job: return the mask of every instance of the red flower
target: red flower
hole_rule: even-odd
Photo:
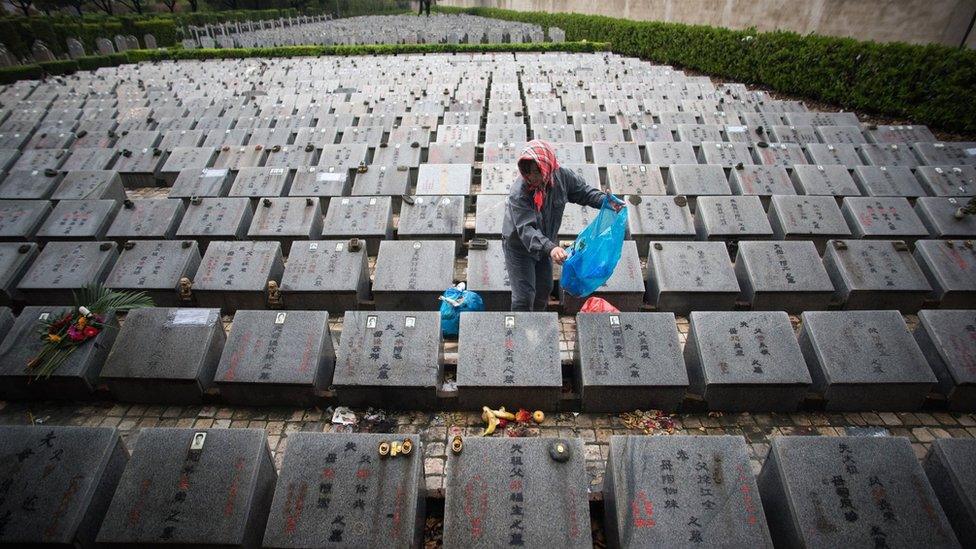
[[[76,325],[71,325],[67,331],[67,335],[71,340],[75,342],[79,342],[83,341],[87,339],[82,330],[77,329]]]
[[[88,338],[92,338],[98,335],[100,331],[99,329],[93,326],[89,325],[84,328],[83,333],[86,339]]]

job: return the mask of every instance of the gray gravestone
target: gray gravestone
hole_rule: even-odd
[[[433,164],[473,164],[475,160],[475,154],[476,142],[454,142],[448,143],[438,142],[430,144],[428,152],[428,163]]]
[[[591,146],[593,157],[593,163],[600,167],[604,167],[610,164],[640,164],[642,160],[637,144],[632,143],[594,142]]]
[[[357,238],[365,240],[368,254],[373,256],[378,253],[381,241],[391,240],[393,236],[392,211],[392,202],[390,197],[344,197],[331,201],[323,223],[322,237],[326,239]]]
[[[311,143],[303,146],[275,146],[269,149],[268,155],[264,162],[265,167],[283,168],[287,169],[302,166],[308,166],[313,165],[317,152],[315,148]]]
[[[281,244],[283,250],[290,250],[293,242],[307,240],[318,237],[322,230],[322,216],[318,198],[276,197],[278,198],[263,198],[259,202],[247,234],[248,239],[255,240],[272,240]]]
[[[202,259],[196,243],[192,241],[160,240],[132,241],[124,246],[121,255],[105,281],[105,288],[122,291],[139,291],[147,293],[157,306],[177,306],[181,303],[180,296],[180,280],[185,277],[192,280]]]
[[[744,165],[732,168],[730,180],[732,188],[735,194],[748,195],[757,195],[763,199],[763,206],[768,205],[771,195],[796,195],[797,193],[786,169],[781,166],[756,166]]]
[[[335,358],[327,311],[239,311],[236,315],[214,378],[215,387],[219,388],[222,401],[239,405],[312,405],[318,392],[326,389],[332,377]]]
[[[830,165],[794,165],[792,169],[792,178],[797,189],[805,195],[850,196],[860,196],[861,193],[854,182],[846,166]]]
[[[157,46],[157,41],[154,35],[150,34],[146,34],[142,37],[145,44],[146,49],[157,49],[158,45]]]
[[[474,410],[486,405],[494,409],[503,405],[550,411],[558,409],[562,383],[562,375],[559,348],[559,331],[558,316],[554,313],[504,312],[467,312],[460,316],[457,377],[459,404],[463,409]]]
[[[466,437],[462,440],[463,450],[459,453],[449,453],[446,467],[446,494],[444,514],[444,545],[448,547],[494,547],[507,546],[588,548],[592,546],[587,498],[587,478],[584,468],[583,445],[579,439],[531,438],[486,438]]]
[[[142,547],[153,544],[236,547],[258,547],[261,542],[270,508],[277,474],[263,429],[186,429],[150,428],[143,429],[98,534],[97,541],[101,544],[125,544]]]
[[[4,488],[0,514],[4,518],[0,532],[0,543],[15,545],[56,545],[86,547],[93,546],[97,527],[101,523],[128,458],[128,452],[115,428],[43,426],[5,426],[0,429],[0,480]]]
[[[836,238],[850,238],[851,231],[835,199],[828,196],[805,196],[779,195],[771,197],[768,216],[775,238],[783,240],[808,240],[814,243],[819,253],[823,255],[828,240]]]
[[[469,249],[467,259],[467,274],[466,285],[468,290],[476,292],[482,299],[487,311],[506,311],[511,309],[511,287],[508,272],[505,263],[505,256],[502,241],[498,240],[488,240],[486,248],[482,249],[476,247]]]
[[[577,374],[581,382],[582,409],[589,413],[618,413],[642,409],[676,410],[682,404],[689,383],[673,313],[584,313],[577,315]]]
[[[662,242],[654,241],[650,244],[648,258],[647,302],[661,311],[668,311],[685,314],[692,310],[726,310],[732,308],[740,290],[725,244],[720,242]]]
[[[461,246],[465,225],[465,196],[416,196],[404,201],[401,207],[399,220],[397,228],[397,238],[406,240],[417,239],[442,239],[454,241],[456,249]]]
[[[15,301],[21,301],[22,297],[17,289],[17,285],[31,264],[38,254],[38,248],[36,244],[30,243],[0,243],[0,306],[8,306]]]
[[[665,195],[667,192],[660,168],[655,165],[639,165],[613,164],[607,166],[607,178],[611,192],[619,196],[628,195]]]
[[[269,281],[280,283],[284,268],[281,245],[277,242],[248,241],[244,242],[216,241],[209,245],[202,259],[201,266],[193,280],[193,292],[198,304],[205,307],[217,307],[226,312],[231,313],[240,309],[266,309],[269,301]]]
[[[366,253],[364,249],[352,250],[346,241],[308,241],[292,245],[282,278],[281,291],[285,306],[290,309],[306,309],[340,311],[360,308],[362,302],[367,300],[369,289],[369,272]]]
[[[159,169],[158,173],[163,181],[165,186],[172,187],[180,173],[185,170],[202,170],[208,168],[216,153],[216,149],[212,147],[177,147],[170,151],[168,157]]]
[[[813,379],[813,389],[824,396],[827,410],[868,411],[911,411],[920,408],[929,392],[937,380],[898,311],[822,311],[803,313],[799,341]]]
[[[386,241],[380,243],[375,269],[374,280],[372,288],[377,310],[430,310],[439,309],[440,303],[437,298],[454,283],[454,258],[457,247],[453,241],[414,240]]]
[[[101,379],[115,399],[128,402],[187,404],[201,402],[205,391],[211,386],[226,338],[218,309],[153,307],[134,310],[128,313],[115,345],[109,354],[101,373]]]
[[[938,391],[946,397],[950,409],[958,411],[976,411],[976,313],[972,310],[924,310],[919,312],[919,323],[914,332],[915,339],[932,369],[938,379]]]
[[[635,242],[631,240],[624,241],[620,258],[609,279],[591,294],[607,300],[619,310],[626,312],[636,312],[642,308],[645,291],[645,287],[638,250]],[[561,309],[564,314],[570,314],[578,312],[588,297],[577,297],[560,288]]]
[[[920,142],[912,143],[912,147],[924,165],[937,166],[976,165],[976,148],[972,148],[972,143],[967,144],[956,142]]]
[[[265,197],[281,197],[285,192],[289,176],[289,169],[280,167],[273,168],[245,167],[239,169],[232,185],[228,192],[229,197],[247,197],[253,199]]]
[[[176,233],[176,238],[197,240],[202,251],[206,249],[212,241],[242,239],[252,219],[253,212],[249,199],[242,197],[236,198],[195,198],[190,200],[182,221]]]
[[[423,448],[418,435],[355,434],[337,433],[297,433],[290,435],[264,538],[264,547],[318,547],[323,545],[359,547],[379,547],[385,545],[400,547],[419,547],[422,541],[425,510]],[[380,457],[377,450],[383,443],[400,445],[410,440],[410,453]]]
[[[952,240],[921,240],[916,243],[914,258],[934,289],[930,299],[944,309],[976,307],[976,252],[972,241]]]
[[[34,236],[52,210],[51,202],[44,200],[0,200],[0,241],[12,241],[21,242],[27,240],[34,240]]]
[[[31,47],[31,53],[35,62],[40,63],[56,61],[56,57],[46,45],[40,40],[35,39]]]
[[[67,38],[66,43],[70,59],[77,59],[86,56],[86,52],[83,44],[78,40],[74,38]]]
[[[61,173],[46,172],[43,168],[39,169],[20,170],[16,169],[9,172],[0,184],[0,200],[37,200],[49,198],[57,187],[61,180]]]
[[[755,242],[751,241],[739,243],[735,264],[735,270],[739,284],[742,289],[742,301],[751,304],[752,310],[781,310],[796,314],[809,310],[825,310],[829,305],[834,295],[834,288],[814,244],[808,241],[789,241]]]
[[[472,168],[470,164],[422,164],[419,169],[416,195],[457,195],[464,196],[469,195],[471,190]]]
[[[125,200],[114,221],[104,236],[121,244],[126,241],[137,240],[157,240],[172,239],[184,214],[185,208],[181,200],[161,199],[139,199],[135,200]]]
[[[907,439],[891,437],[824,437],[781,436],[773,438],[768,457],[758,477],[758,485],[774,544],[779,547],[928,547],[953,548],[960,547],[932,489]]]
[[[906,197],[848,197],[843,200],[842,211],[856,238],[865,239],[898,239],[913,244],[915,239],[929,236],[929,232],[913,210]]]
[[[854,167],[863,163],[857,153],[856,147],[852,144],[831,143],[829,144],[810,144],[806,145],[807,152],[814,164],[823,166],[832,165],[839,165],[847,167]]]
[[[123,38],[125,38],[128,49],[139,49],[140,45],[137,38],[132,35],[127,35]]]
[[[357,168],[366,161],[368,149],[367,144],[327,144],[322,146],[318,163],[319,166],[325,169],[333,168],[337,171],[344,170],[353,170]]]
[[[948,197],[921,197],[916,201],[915,211],[932,236],[938,238],[964,238],[971,239],[976,237],[976,215],[962,215],[961,209],[966,206],[971,199]]]
[[[667,186],[669,194],[688,196],[692,198],[705,195],[727,195],[732,193],[724,170],[721,166],[713,165],[681,164],[668,166]]]
[[[352,196],[390,196],[399,202],[400,196],[408,193],[410,186],[410,169],[406,166],[374,166],[367,173],[357,174],[351,190]],[[400,204],[396,201],[395,206]]]
[[[341,338],[332,385],[335,389],[336,402],[355,407],[380,406],[396,409],[417,409],[432,410],[437,408],[437,390],[442,378],[443,362],[441,351],[440,315],[436,312],[387,312],[347,311],[344,318]]]
[[[976,478],[971,473],[971,467],[976,457],[976,441],[959,439],[938,439],[933,442],[922,465],[926,475],[958,539],[967,544],[976,537],[976,509],[973,504],[976,500]]]
[[[751,165],[755,164],[750,152],[750,148],[748,144],[739,142],[734,143],[726,142],[703,142],[700,147],[702,164],[720,165],[724,168],[730,168],[740,165]]]
[[[692,391],[703,396],[710,410],[733,411],[765,411],[788,412],[796,410],[810,387],[811,378],[786,312],[705,312],[695,311],[690,314],[688,338],[684,353],[687,364]]]
[[[61,167],[59,171],[66,172],[66,177],[80,171],[93,171],[106,170],[114,163],[119,154],[113,149],[85,148],[75,148],[71,150],[71,154]]]
[[[200,170],[185,170],[179,173],[169,191],[168,198],[187,199],[194,197],[217,197],[226,196],[231,184],[230,171],[226,169],[207,168]]]
[[[611,436],[604,484],[604,522],[611,546],[627,549],[642,547],[773,547],[757,485],[752,473],[746,440],[740,436],[686,436],[648,437]]]
[[[920,181],[928,193],[935,196],[971,196],[976,195],[976,167],[972,166],[919,166],[916,171]]]
[[[771,238],[773,233],[759,196],[704,196],[698,198],[695,219],[696,232],[700,240],[728,240],[732,241]]]
[[[685,197],[655,196],[641,196],[639,201],[636,205],[628,200],[628,230],[630,237],[636,241],[638,251],[641,256],[646,255],[650,241],[681,240],[691,240],[695,238],[694,220]]]
[[[287,196],[298,197],[315,197],[319,199],[323,211],[327,211],[327,207],[331,202],[332,198],[349,195],[350,189],[350,182],[348,170],[310,166],[297,168]]]
[[[111,55],[116,53],[115,49],[111,41],[105,38],[96,38],[95,42],[99,55]]]
[[[111,200],[61,200],[56,206],[37,232],[36,237],[39,241],[48,242],[55,240],[63,241],[74,240],[100,240],[105,238],[109,227],[120,207],[119,201]]]
[[[763,165],[772,166],[791,167],[797,164],[809,164],[800,145],[793,143],[768,143],[765,147],[761,141],[757,145],[754,150]]]
[[[41,305],[61,305],[73,302],[73,293],[92,285],[103,282],[118,257],[118,252],[115,244],[111,242],[48,242],[17,286],[27,303]]]
[[[114,43],[116,48],[120,53],[130,49],[126,40],[124,36],[116,35],[114,38]]]
[[[74,200],[97,199],[108,199],[122,201],[126,199],[126,193],[119,176],[116,171],[104,170],[80,170],[78,171],[69,171],[50,198],[54,200]]]
[[[854,173],[855,181],[864,195],[869,196],[903,196],[909,198],[913,198],[926,195],[926,191],[922,187],[909,167],[887,166],[854,166]]]
[[[865,134],[871,143],[905,143],[931,142],[936,141],[935,137],[929,129],[923,125],[878,125],[865,130]]]
[[[906,243],[901,241],[830,240],[824,258],[824,264],[836,290],[836,299],[850,309],[896,309],[906,313],[916,312],[933,290],[924,274],[913,258]]]
[[[39,378],[29,364],[42,350],[43,342],[38,335],[42,320],[59,319],[73,311],[67,307],[38,307],[30,306],[24,308],[0,345],[0,396],[5,399],[77,400],[90,398],[98,382],[99,373],[118,331],[118,324],[113,311],[104,320],[108,328],[103,330],[90,342],[76,348],[67,358],[49,377]]]

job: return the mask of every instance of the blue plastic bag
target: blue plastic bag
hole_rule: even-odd
[[[442,294],[440,306],[441,327],[443,336],[457,336],[459,331],[460,314],[464,312],[473,312],[484,311],[483,299],[476,292],[464,290],[462,286],[449,288]]]
[[[622,208],[618,213],[609,204],[610,199],[623,205],[623,201],[612,195],[607,195],[597,216],[579,235],[571,247],[567,251],[570,255],[563,265],[561,280],[561,287],[570,294],[579,297],[589,296],[606,282],[613,273],[620,258],[627,225],[627,208]]]

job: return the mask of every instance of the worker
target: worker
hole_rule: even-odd
[[[519,175],[512,186],[506,202],[502,230],[503,248],[512,294],[512,311],[546,311],[553,282],[553,263],[562,264],[568,257],[567,252],[559,246],[557,236],[567,201],[595,208],[601,207],[607,195],[596,187],[590,185],[573,172],[559,166],[554,149],[549,143],[539,140],[528,142],[517,161]],[[624,204],[610,199],[607,204],[619,212]]]

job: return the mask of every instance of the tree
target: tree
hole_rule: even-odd
[[[199,7],[199,0],[188,0],[188,2],[190,6],[192,12],[197,12]]]
[[[113,0],[90,0],[93,5],[99,10],[109,15],[114,15],[114,9]]]
[[[33,0],[10,0],[11,5],[20,10],[24,12],[24,16],[28,17],[31,15],[30,10],[33,4]]]
[[[49,15],[50,15],[52,11],[58,11],[72,9],[80,16],[83,15],[83,7],[87,2],[87,0],[36,0],[34,6]]]
[[[161,0],[163,4],[167,7],[171,13],[174,13],[179,0]]]
[[[144,11],[144,0],[118,0],[118,2],[127,8],[131,11],[141,15]]]

